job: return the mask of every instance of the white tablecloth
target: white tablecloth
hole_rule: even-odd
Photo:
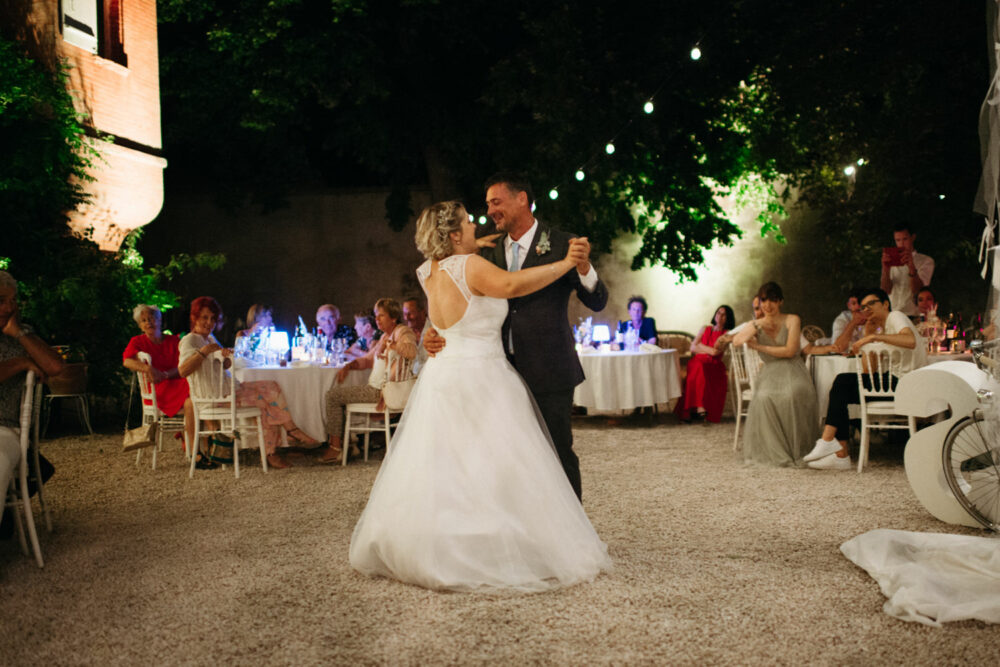
[[[576,387],[573,400],[576,405],[598,410],[627,410],[667,402],[681,396],[679,356],[676,349],[664,349],[653,352],[616,352],[581,354],[580,359],[586,377],[585,381]]]
[[[249,381],[272,380],[278,383],[286,397],[290,413],[297,426],[310,436],[321,441],[326,441],[326,420],[325,397],[327,391],[335,381],[338,368],[327,366],[315,366],[283,367],[269,366],[237,369],[236,374],[238,381]],[[345,386],[360,386],[366,384],[370,373],[370,369],[350,371],[343,384]]]

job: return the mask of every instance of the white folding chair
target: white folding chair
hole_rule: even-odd
[[[731,359],[731,370],[733,377],[734,388],[733,397],[736,421],[733,451],[739,450],[739,433],[742,419],[748,415],[750,402],[753,398],[756,379],[761,363],[759,355],[756,351],[744,344],[737,348],[732,348]]]
[[[152,448],[152,469],[156,469],[157,451],[162,451],[164,431],[181,432],[186,457],[190,455],[184,427],[184,417],[182,411],[173,417],[166,416],[158,407],[154,384],[149,376],[143,373],[136,372],[136,379],[139,387],[142,412],[142,424],[158,423],[156,446]],[[139,361],[151,365],[152,360],[149,354],[145,352],[140,352],[136,355]],[[143,449],[139,448],[136,455],[136,465],[139,465]]]
[[[233,439],[233,461],[235,477],[239,478],[239,450],[247,431],[256,430],[263,471],[267,472],[267,457],[263,434],[261,409],[254,407],[237,407],[236,402],[234,376],[225,370],[222,350],[217,350],[205,359],[198,371],[187,377],[194,409],[195,429],[194,441],[191,445],[191,455],[189,477],[193,477],[197,459],[198,445],[202,436],[224,435]],[[218,425],[210,425],[205,422],[211,422]]]
[[[363,452],[364,460],[368,461],[370,433],[380,431],[384,433],[387,453],[391,437],[391,430],[398,422],[398,416],[402,414],[403,409],[391,409],[387,407],[380,411],[376,403],[350,403],[345,406],[345,422],[342,459],[342,466],[346,466],[348,455],[351,433],[363,434]],[[401,381],[412,377],[412,365],[413,361],[400,357],[390,350],[388,361],[389,378],[394,381]],[[382,423],[377,423],[373,418],[378,415],[382,415]],[[397,422],[392,421],[392,417],[397,417]]]
[[[43,567],[44,563],[36,531],[28,485],[29,445],[31,438],[35,377],[34,371],[27,371],[24,390],[21,398],[19,440],[20,446],[17,477],[11,479],[7,489],[6,506],[11,507],[20,544],[23,552],[28,555],[28,547],[20,514],[22,510],[35,561],[39,567]],[[40,474],[36,485],[41,486]]]
[[[894,403],[895,381],[905,373],[903,366],[905,351],[898,347],[880,343],[871,343],[861,348],[861,358],[857,366],[857,373],[861,411],[861,441],[858,462],[858,473],[862,472],[869,456],[870,429],[908,429],[911,436],[916,433],[916,422],[915,417],[897,414]],[[862,360],[867,360],[867,369],[863,369],[864,364]],[[865,379],[868,379],[869,387],[865,388]]]

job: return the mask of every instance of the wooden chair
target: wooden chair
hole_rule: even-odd
[[[190,456],[186,435],[184,431],[184,422],[183,411],[172,417],[166,416],[158,407],[154,385],[149,376],[143,373],[136,372],[135,376],[139,387],[142,412],[142,424],[158,423],[157,440],[156,446],[152,448],[152,469],[156,469],[157,450],[162,451],[163,445],[163,436],[165,431],[174,432],[181,432],[186,456]],[[137,356],[138,360],[144,363],[151,364],[151,356],[145,352],[139,352]],[[143,449],[138,449],[136,456],[136,465],[139,465]]]
[[[897,414],[894,403],[895,383],[905,372],[903,365],[905,351],[898,347],[880,343],[871,343],[860,349],[861,357],[857,366],[857,373],[861,411],[861,441],[858,459],[858,472],[861,473],[868,459],[871,429],[908,429],[912,437],[916,432],[916,422],[915,417]],[[861,362],[867,359],[867,370],[863,368],[866,364]],[[865,387],[865,379],[868,379],[869,387]]]
[[[19,454],[16,479],[13,475],[7,486],[6,506],[11,508],[20,544],[23,552],[28,555],[28,544],[25,538],[24,524],[27,524],[27,531],[35,561],[39,568],[45,566],[39,543],[33,515],[32,506],[28,485],[29,445],[31,439],[35,378],[34,371],[27,371],[20,407]],[[40,489],[41,483],[40,476],[37,481]],[[21,511],[24,515],[24,522],[21,518]]]
[[[657,331],[657,345],[662,348],[667,349],[676,349],[678,352],[678,356],[680,367],[680,375],[679,380],[682,390],[686,386],[687,364],[692,356],[691,350],[694,340],[694,336],[687,332],[676,330],[665,330],[661,331]]]
[[[67,364],[64,374],[48,379],[49,393],[44,396],[46,417],[42,429],[43,437],[47,432],[52,410],[52,405],[55,400],[70,399],[78,404],[80,417],[90,436],[93,432],[89,417],[89,395],[86,388],[87,382],[88,365],[84,363]]]
[[[189,477],[193,477],[197,458],[198,445],[201,436],[224,435],[233,439],[233,462],[235,477],[239,479],[239,449],[248,431],[256,431],[263,471],[267,473],[267,457],[263,434],[261,409],[254,407],[237,407],[235,393],[235,377],[224,369],[225,358],[220,349],[207,357],[199,370],[188,377],[194,411],[195,427],[194,441],[191,445],[191,452]]]

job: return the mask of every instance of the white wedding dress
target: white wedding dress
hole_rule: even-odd
[[[350,564],[365,575],[379,575],[432,589],[467,590],[499,588],[539,591],[589,581],[611,565],[606,546],[598,537],[570,485],[523,381],[504,356],[500,331],[507,312],[506,300],[471,295],[463,274],[467,255],[454,255],[438,263],[455,282],[469,303],[462,319],[447,329],[437,329],[446,339],[446,347],[424,365],[372,489],[368,503],[355,528],[350,547]],[[429,260],[417,270],[422,286],[430,271]]]

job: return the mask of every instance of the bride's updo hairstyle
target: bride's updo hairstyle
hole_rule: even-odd
[[[464,207],[460,201],[444,201],[432,205],[424,209],[416,223],[416,231],[415,240],[417,248],[426,259],[441,260],[453,254],[453,246],[450,236],[452,232],[461,231],[461,225],[466,218],[461,212]]]

